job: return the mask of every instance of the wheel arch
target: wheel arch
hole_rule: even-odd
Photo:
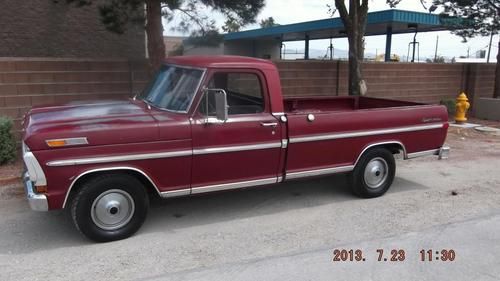
[[[137,168],[131,167],[120,166],[118,167],[108,167],[92,169],[83,172],[78,175],[71,183],[66,193],[62,208],[65,209],[70,199],[78,190],[78,186],[83,182],[96,175],[110,172],[117,173],[123,173],[128,174],[133,176],[143,183],[147,190],[152,192],[159,196],[161,195],[160,191],[154,182],[146,173],[141,170]]]
[[[404,159],[408,158],[407,157],[407,154],[406,149],[403,143],[399,141],[393,140],[389,141],[387,141],[372,143],[364,147],[360,154],[358,156],[354,164],[354,168],[356,166],[363,155],[369,150],[373,148],[380,147],[386,148],[393,154],[395,154],[402,150]]]

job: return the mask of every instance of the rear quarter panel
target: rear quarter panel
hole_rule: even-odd
[[[448,126],[447,120],[448,116],[444,106],[430,105],[418,105],[412,106],[389,108],[334,111],[317,113],[313,122],[308,121],[306,113],[288,115],[288,132],[290,140],[287,158],[287,172],[293,172],[342,166],[354,165],[360,155],[365,148],[373,144],[385,142],[399,142],[403,144],[407,153],[436,149],[442,146],[445,140]],[[429,126],[438,128],[392,133],[375,133],[388,129],[395,129],[423,127]],[[334,139],[298,142],[297,140],[304,137],[325,136],[334,135]],[[352,133],[373,132],[374,134],[363,136],[352,136]]]

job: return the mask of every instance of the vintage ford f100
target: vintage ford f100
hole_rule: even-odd
[[[283,97],[278,70],[272,62],[258,59],[232,56],[192,57],[169,57],[143,92],[128,100],[72,103],[64,105],[33,108],[23,119],[23,155],[26,168],[24,179],[26,192],[31,209],[39,211],[65,209],[69,211],[77,228],[87,237],[96,241],[108,241],[126,238],[138,230],[146,218],[150,196],[167,198],[262,185],[269,185],[300,178],[339,173],[350,173],[353,192],[361,197],[369,198],[383,195],[392,184],[395,173],[394,154],[400,153],[404,159],[427,155],[446,156],[450,148],[443,146],[448,126],[448,118],[445,106],[354,96],[328,97]]]

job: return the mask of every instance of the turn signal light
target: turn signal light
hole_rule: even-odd
[[[35,186],[35,189],[37,193],[46,193],[47,191],[47,186]]]
[[[56,147],[60,147],[76,145],[84,145],[88,144],[87,138],[85,137],[80,137],[76,138],[56,139],[46,140],[47,145],[52,148]]]
[[[49,147],[61,147],[66,145],[66,142],[63,140],[48,140],[47,143]]]

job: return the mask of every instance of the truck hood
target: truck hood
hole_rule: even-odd
[[[87,138],[88,145],[104,145],[136,142],[155,141],[159,138],[158,123],[147,107],[142,101],[126,100],[118,100],[116,101],[80,102],[55,106],[35,107],[25,116],[23,127],[23,141],[33,150],[49,149],[45,140],[68,138]]]

